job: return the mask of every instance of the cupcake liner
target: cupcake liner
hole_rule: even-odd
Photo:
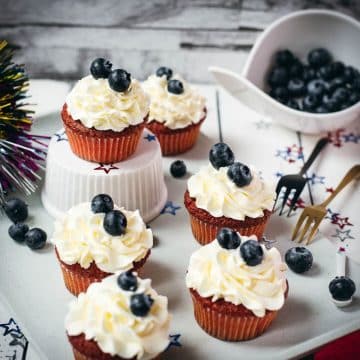
[[[268,328],[277,315],[277,311],[267,311],[264,317],[258,317],[254,315],[239,315],[231,313],[221,312],[222,311],[212,309],[202,304],[201,300],[198,300],[191,292],[191,295],[194,307],[194,315],[197,322],[202,329],[212,336],[225,341],[240,341],[249,340],[259,336]]]
[[[89,274],[85,271],[79,271],[75,268],[64,263],[60,260],[58,254],[57,254],[60,265],[62,271],[64,282],[66,287],[73,295],[78,296],[81,292],[85,292],[90,285],[95,282],[99,282],[108,276],[113,275],[110,273],[104,272],[97,268],[96,275]],[[140,276],[141,270],[147,259],[150,254],[150,249],[146,256],[142,259],[134,263],[132,270],[137,271]]]
[[[183,129],[172,130],[167,128],[161,123],[154,121],[146,124],[147,128],[156,135],[161,147],[162,153],[165,156],[175,155],[183,153],[191,149],[195,144],[199,136],[200,132],[201,123],[205,120],[205,116],[199,123],[191,125]]]

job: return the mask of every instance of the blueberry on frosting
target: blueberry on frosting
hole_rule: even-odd
[[[105,194],[98,194],[92,199],[91,204],[91,209],[93,213],[107,213],[112,210],[114,209],[114,204],[112,199],[109,195]]]
[[[243,187],[244,186],[249,185],[252,179],[252,175],[249,167],[239,162],[234,162],[229,168],[227,172],[227,176],[239,187]]]
[[[330,282],[329,286],[329,290],[332,296],[335,300],[341,301],[345,301],[350,299],[353,295],[356,289],[356,288],[355,284],[353,280],[345,276],[339,276],[341,277],[337,277]]]
[[[137,277],[133,274],[131,270],[130,270],[120,274],[117,279],[117,282],[121,289],[125,290],[126,291],[136,291],[136,290],[138,286],[137,281]]]
[[[161,77],[165,75],[168,81],[171,77],[172,77],[173,73],[172,69],[169,68],[164,66],[160,66],[156,71],[156,76]]]
[[[174,94],[178,95],[183,93],[184,91],[183,83],[181,81],[177,80],[169,80],[168,83],[168,87],[167,85],[168,92]]]
[[[223,143],[217,143],[212,146],[209,153],[209,159],[212,165],[215,169],[219,169],[220,167],[224,167],[232,165],[234,162],[234,155],[231,149],[227,144]]]
[[[122,69],[117,69],[112,71],[109,75],[108,79],[109,85],[111,89],[117,92],[125,92],[129,87],[131,83],[131,74],[126,71]]]
[[[229,228],[221,228],[218,232],[216,237],[218,242],[220,246],[226,249],[235,249],[240,246],[241,240],[239,234],[235,231]]]
[[[243,259],[248,266],[254,266],[258,265],[262,262],[264,253],[262,248],[258,241],[254,240],[249,240],[241,244],[240,249],[240,253]]]
[[[105,214],[103,225],[106,232],[113,236],[119,236],[124,234],[126,229],[127,224],[127,220],[125,215],[119,210],[113,210]]]
[[[111,71],[112,65],[109,61],[103,58],[96,58],[91,64],[90,68],[90,72],[92,76],[96,79],[103,78],[108,78],[109,75]]]
[[[131,296],[130,303],[130,307],[131,311],[135,316],[144,317],[148,314],[154,301],[151,297],[150,295],[142,294],[135,294]]]

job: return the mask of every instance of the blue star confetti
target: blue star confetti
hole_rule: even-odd
[[[0,341],[0,353],[6,353],[4,357],[11,360],[20,359],[24,360],[26,357],[29,342],[28,341],[13,318],[10,318],[7,323],[0,324],[0,328],[4,329],[3,335],[4,341]],[[20,356],[17,355],[20,354]]]
[[[165,205],[160,214],[170,214],[175,216],[176,215],[176,211],[177,211],[182,208],[181,207],[176,205],[171,201],[167,201]]]
[[[360,142],[360,134],[348,133],[350,134],[343,134],[342,137],[345,143],[351,142],[357,144]]]
[[[157,140],[156,139],[156,136],[154,135],[148,134],[143,138],[150,142],[153,141]]]
[[[5,329],[3,335],[3,336],[7,336],[9,334],[13,334],[13,333],[22,335],[21,331],[17,324],[16,323],[13,318],[10,318],[8,322],[9,323],[0,324],[0,328],[4,328]]]
[[[351,230],[344,230],[344,231],[337,229],[335,229],[336,233],[331,236],[335,238],[336,238],[342,242],[343,242],[348,239],[354,239],[354,237],[350,235]]]
[[[274,175],[276,176],[274,177],[281,178],[284,174],[278,171],[278,173],[277,171]]]
[[[276,152],[275,156],[280,158],[288,162],[289,163],[293,163],[299,160],[302,160],[304,156],[303,157],[303,152],[302,147],[300,147],[295,144],[294,145],[285,147],[286,148],[276,150]]]
[[[55,133],[55,137],[57,138],[56,141],[59,142],[64,141],[68,141],[65,131],[60,132],[62,133]]]
[[[313,185],[320,184],[324,184],[325,177],[323,176],[319,176],[314,173],[313,173],[311,177],[308,178],[308,179],[312,186]]]
[[[170,341],[168,346],[165,351],[170,350],[168,349],[174,346],[177,347],[181,347],[182,345],[179,340],[181,336],[181,334],[175,334],[173,335],[169,335],[169,339]]]
[[[340,214],[341,213],[337,213],[333,212],[329,207],[327,210],[327,216],[326,214],[325,219],[330,219],[332,220],[337,218]]]
[[[260,121],[255,122],[255,125],[258,130],[263,129],[265,130],[269,128],[271,124],[270,122],[266,121],[265,121],[262,119],[258,120]]]

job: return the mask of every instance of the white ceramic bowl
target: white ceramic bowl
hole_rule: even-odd
[[[265,93],[263,89],[267,89],[266,80],[269,70],[273,63],[273,57],[277,50],[288,48],[304,61],[308,51],[317,47],[323,47],[328,49],[335,59],[360,69],[360,23],[354,19],[337,12],[324,10],[306,10],[293,13],[281,18],[268,27],[258,38],[249,56],[241,75],[228,70],[217,67],[210,67],[209,70],[220,84],[243,103],[264,116],[291,129],[308,133],[318,133],[343,127],[355,120],[360,121],[360,102],[344,110],[327,114],[320,114],[308,113],[292,109],[278,102]]]

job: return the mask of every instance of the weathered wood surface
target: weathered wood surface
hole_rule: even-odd
[[[90,61],[96,56],[105,56],[111,59],[115,66],[121,66],[127,69],[140,79],[144,78],[161,64],[169,65],[190,80],[201,82],[211,82],[207,67],[214,64],[240,70],[254,41],[261,30],[278,17],[295,10],[313,7],[336,9],[360,19],[360,0],[324,0],[320,1],[300,0],[289,1],[283,0],[79,0],[0,0],[0,38],[4,38],[22,49],[18,55],[18,60],[27,64],[27,68],[31,76],[68,79],[75,79],[87,73]]]

